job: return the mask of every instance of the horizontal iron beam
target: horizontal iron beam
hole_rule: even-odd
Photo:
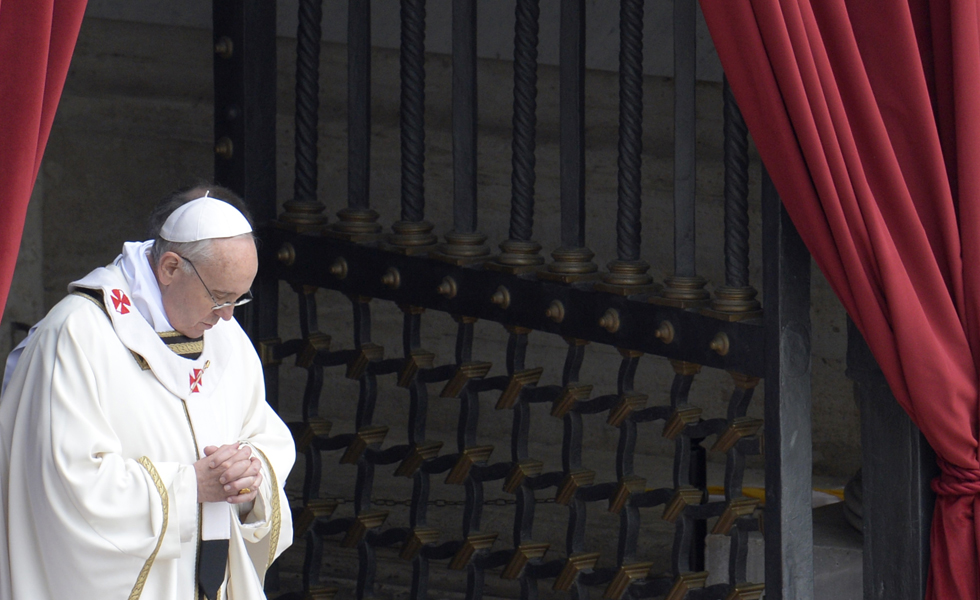
[[[570,285],[541,281],[531,277],[455,265],[423,257],[393,253],[374,246],[356,244],[332,238],[300,234],[278,228],[267,228],[260,231],[260,268],[292,284],[310,285],[339,291],[346,294],[370,297],[562,335],[759,377],[764,377],[765,339],[760,321],[728,322],[688,310],[649,303],[644,297],[626,297],[592,290],[588,285]],[[614,332],[607,331],[598,323],[609,308],[618,312],[619,328]],[[565,317],[556,323],[544,314],[554,300],[562,303]],[[670,322],[674,331],[672,343],[665,343],[654,335],[664,321]],[[723,356],[710,348],[712,341],[722,332],[728,337],[728,352]],[[439,294],[438,288],[447,276],[456,282],[456,295],[451,298]],[[501,286],[507,289],[510,304],[505,308],[490,301]],[[390,268],[398,271],[398,286],[381,281]],[[331,267],[341,260],[345,262],[343,278],[331,273]],[[292,249],[280,253],[290,257],[287,264],[277,257],[287,243]]]

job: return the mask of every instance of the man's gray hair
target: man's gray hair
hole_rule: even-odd
[[[172,252],[196,264],[205,264],[213,257],[212,246],[213,240],[208,239],[191,242],[173,242],[157,237],[150,251],[151,264],[158,265],[160,260],[165,253]],[[180,268],[189,274],[192,268],[184,262],[180,263]]]

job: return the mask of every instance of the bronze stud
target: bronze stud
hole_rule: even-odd
[[[501,579],[508,580],[517,579],[523,571],[529,561],[542,559],[548,551],[550,544],[544,543],[528,543],[521,545],[514,550],[510,560],[501,575]]]
[[[231,159],[234,152],[234,145],[232,140],[227,137],[222,137],[215,143],[214,151],[217,156],[224,159]]]
[[[678,575],[671,589],[666,596],[664,600],[682,600],[687,597],[688,592],[695,589],[704,589],[708,575],[707,571],[701,572],[685,572]]]
[[[406,457],[395,471],[394,476],[411,477],[415,474],[425,461],[433,459],[437,456],[444,443],[437,441],[423,441],[415,444],[411,450],[411,453]]]
[[[368,342],[362,344],[355,355],[348,362],[345,376],[349,379],[360,379],[364,374],[367,368],[370,363],[379,361],[384,358],[384,348],[377,344]]]
[[[437,289],[437,293],[449,299],[456,297],[458,290],[456,281],[451,277],[444,277]]]
[[[507,478],[502,490],[508,493],[515,494],[528,477],[533,477],[541,474],[543,470],[544,464],[542,461],[528,458],[518,463],[513,466]]]
[[[636,580],[641,580],[647,577],[654,563],[648,562],[643,563],[634,563],[621,566],[617,573],[607,587],[603,595],[604,600],[617,600],[622,597],[628,587]]]
[[[603,315],[598,322],[599,326],[611,333],[616,333],[620,327],[620,322],[618,310],[610,308]]]
[[[344,258],[338,258],[331,264],[329,271],[332,275],[339,279],[345,279],[348,273],[348,264]]]
[[[655,337],[662,341],[665,344],[669,344],[673,342],[675,335],[674,327],[670,321],[662,321],[655,332]]]
[[[723,332],[719,332],[714,338],[710,344],[709,348],[721,356],[725,356],[729,352],[730,344],[727,334]]]
[[[339,503],[335,500],[312,499],[307,504],[298,517],[294,521],[294,541],[302,538],[307,529],[314,524],[315,521],[322,518],[327,519],[332,515]]]
[[[447,475],[445,482],[447,484],[461,485],[465,483],[470,474],[473,465],[486,463],[495,448],[491,445],[467,447],[463,452],[459,454],[456,462],[453,467]]]
[[[230,59],[234,53],[234,43],[232,39],[226,36],[222,36],[215,42],[214,51],[217,56],[224,59]]]
[[[398,289],[400,286],[400,273],[398,269],[394,267],[390,267],[384,274],[381,279],[382,284],[391,289]]]
[[[569,556],[562,570],[553,585],[553,590],[558,591],[568,591],[574,583],[581,571],[594,568],[600,557],[599,553],[581,553]]]
[[[290,266],[294,264],[296,256],[295,249],[292,244],[287,242],[282,245],[277,254],[277,259],[286,266]]]
[[[499,286],[490,299],[491,303],[496,305],[503,309],[509,308],[511,300],[509,290],[504,286]]]
[[[403,544],[399,557],[404,560],[413,560],[425,545],[437,542],[441,533],[434,528],[424,527],[418,527],[413,530]]]
[[[469,536],[451,560],[448,567],[451,570],[463,570],[469,563],[475,553],[482,550],[489,550],[492,546],[499,535],[496,533],[477,533]]]
[[[562,302],[558,300],[553,300],[550,304],[545,313],[545,316],[556,323],[560,323],[564,320],[565,314],[565,308]]]
[[[456,371],[452,377],[446,384],[440,393],[440,397],[445,398],[458,398],[460,394],[470,380],[485,377],[492,367],[492,363],[483,361],[473,361],[464,363],[458,366]]]
[[[384,425],[377,426],[369,426],[361,428],[356,434],[355,438],[351,441],[340,460],[340,464],[356,464],[367,447],[380,445],[384,440],[390,428]]]
[[[281,364],[281,358],[276,358],[276,352],[281,348],[282,344],[281,338],[268,338],[270,339],[259,340],[257,344],[257,349],[261,362],[263,366],[275,366]]]
[[[752,583],[746,582],[736,584],[731,590],[725,600],[759,600],[766,586],[762,583]]]
[[[348,529],[345,537],[341,543],[341,547],[346,548],[355,548],[364,537],[368,530],[381,527],[389,515],[389,511],[367,511],[361,513],[355,517],[353,522]]]

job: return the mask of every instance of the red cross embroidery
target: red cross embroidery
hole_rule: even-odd
[[[200,392],[200,388],[203,384],[202,377],[203,379],[204,370],[195,368],[190,375],[190,385],[191,393],[196,393]]]
[[[115,310],[119,313],[124,315],[130,312],[129,308],[131,304],[130,300],[122,290],[118,289],[113,289],[111,293],[111,299]]]

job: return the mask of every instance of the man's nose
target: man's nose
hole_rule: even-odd
[[[234,315],[234,306],[227,306],[214,311],[220,318],[227,321],[231,319]]]

